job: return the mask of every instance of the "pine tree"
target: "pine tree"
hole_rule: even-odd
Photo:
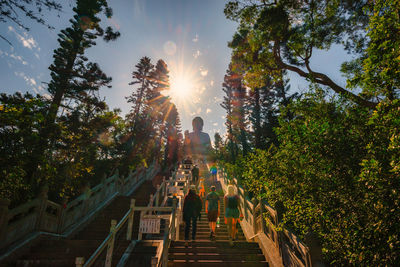
[[[133,132],[135,132],[135,128],[138,122],[139,114],[143,113],[144,105],[144,96],[146,95],[147,91],[151,89],[152,82],[151,81],[151,75],[154,70],[154,66],[151,62],[151,58],[145,56],[145,57],[141,58],[139,63],[135,66],[136,70],[132,72],[133,81],[128,84],[130,85],[134,85],[138,84],[140,86],[136,88],[136,91],[133,91],[131,95],[127,97],[128,103],[132,103],[132,107],[131,112],[127,115],[133,125]]]
[[[51,80],[48,86],[48,90],[52,98],[50,107],[47,113],[42,130],[40,134],[41,138],[36,148],[32,161],[28,165],[27,176],[33,184],[40,163],[44,158],[46,151],[55,140],[59,132],[55,126],[57,115],[61,104],[67,100],[71,100],[77,104],[83,99],[87,100],[87,96],[99,90],[100,87],[105,86],[110,87],[111,78],[104,73],[96,63],[88,62],[88,58],[84,56],[85,51],[96,44],[95,41],[98,37],[102,37],[106,41],[114,40],[120,35],[119,32],[114,32],[110,26],[105,29],[100,25],[99,13],[103,12],[109,19],[112,15],[112,10],[108,5],[106,0],[76,0],[76,6],[73,10],[75,14],[71,20],[71,26],[61,31],[58,40],[60,47],[54,51],[54,61],[49,68],[51,71]]]
[[[229,67],[225,76],[224,77],[224,81],[222,85],[222,89],[226,95],[223,97],[223,101],[221,107],[225,109],[226,113],[226,120],[225,124],[227,128],[227,135],[228,149],[230,153],[230,157],[231,161],[235,161],[238,154],[238,149],[236,137],[234,134],[234,124],[233,120],[234,120],[233,114],[234,104],[234,94],[233,96],[234,88],[234,81],[232,78],[233,73]]]

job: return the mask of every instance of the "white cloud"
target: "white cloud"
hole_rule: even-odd
[[[8,30],[14,33],[19,41],[21,42],[23,46],[27,48],[32,50],[34,48],[38,47],[38,45],[36,41],[35,41],[33,37],[29,36],[28,33],[24,32],[23,35],[25,36],[23,36],[16,32],[16,31],[12,26],[8,26]],[[37,49],[40,51],[40,48]]]
[[[34,53],[35,57],[38,59],[40,59],[40,57],[38,53]]]
[[[214,81],[212,79],[210,82],[210,86],[213,86],[214,85]]]
[[[209,108],[207,108],[206,111],[207,114],[213,111]]]
[[[201,107],[199,107],[196,112],[198,114],[200,114],[202,110]]]
[[[198,34],[196,34],[194,39],[191,40],[194,42],[198,42],[199,38]]]
[[[198,49],[193,55],[193,56],[196,60],[198,57],[202,55],[202,54]]]
[[[218,126],[218,123],[216,122],[212,124],[214,125],[212,126]]]
[[[50,100],[52,98],[48,93],[44,93],[46,94],[43,94],[43,97]]]
[[[28,62],[24,60],[22,56],[17,55],[13,53],[10,54],[4,51],[0,50],[0,56],[4,56],[9,57],[15,60],[20,62],[20,63],[24,65],[28,65]]]
[[[14,72],[15,75],[19,77],[23,78],[27,85],[31,86],[36,93],[37,89],[34,86],[37,84],[34,78],[32,78],[24,74],[26,73],[23,72]]]

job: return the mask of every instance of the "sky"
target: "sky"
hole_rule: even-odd
[[[204,131],[208,133],[212,140],[216,132],[225,133],[225,113],[221,106],[223,94],[222,87],[223,78],[230,61],[231,52],[227,45],[236,30],[237,24],[226,19],[223,12],[225,0],[114,0],[109,2],[114,12],[112,19],[104,19],[104,24],[113,26],[120,31],[121,37],[116,41],[108,43],[98,40],[97,45],[87,50],[87,55],[90,60],[98,63],[104,72],[113,78],[111,89],[101,88],[100,93],[111,109],[120,108],[122,117],[131,109],[125,98],[130,95],[134,87],[128,84],[132,81],[131,74],[135,66],[143,56],[151,57],[153,65],[161,58],[167,63],[169,69],[172,89],[169,93],[179,112],[183,131],[192,129],[191,121],[196,115],[204,119]],[[64,6],[61,12],[44,12],[44,19],[56,29],[49,29],[30,20],[21,17],[22,21],[31,29],[27,32],[12,22],[0,24],[0,33],[12,42],[12,46],[0,39],[0,77],[1,83],[0,92],[13,93],[18,91],[23,92],[46,94],[46,85],[50,80],[50,72],[48,68],[52,62],[53,50],[58,47],[57,38],[59,31],[69,26],[68,20],[72,17],[73,0],[60,1]],[[338,71],[342,62],[350,57],[339,47],[335,46],[329,51],[316,51],[311,65],[320,71],[329,75],[343,87],[345,81]],[[291,91],[305,91],[309,84],[296,74],[289,73]]]

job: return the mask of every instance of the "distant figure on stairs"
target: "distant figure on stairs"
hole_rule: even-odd
[[[185,222],[185,246],[188,246],[188,244],[190,228],[192,225],[192,240],[195,240],[197,228],[197,219],[200,219],[202,206],[202,201],[200,197],[196,194],[196,188],[193,184],[190,189],[188,194],[185,196],[183,208],[183,218]]]
[[[196,164],[195,166],[194,164],[194,166],[192,170],[192,183],[195,185],[197,185],[199,178],[199,169]]]
[[[215,237],[215,233],[217,218],[219,217],[220,213],[220,199],[217,193],[216,192],[216,188],[215,186],[211,186],[211,192],[207,195],[206,200],[205,207],[210,228],[210,239],[212,239]]]
[[[224,198],[225,214],[225,223],[227,224],[229,237],[230,241],[230,244],[233,245],[233,241],[235,241],[237,232],[237,224],[239,220],[243,216],[240,211],[240,204],[239,197],[236,193],[235,195],[235,190],[233,185],[228,185],[227,189],[228,193],[226,194]]]
[[[193,132],[185,131],[184,152],[185,156],[191,156],[195,161],[199,160],[205,163],[211,151],[211,143],[209,135],[206,133],[202,132],[204,123],[202,117],[195,117],[192,121]]]

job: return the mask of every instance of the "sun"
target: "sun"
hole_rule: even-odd
[[[170,86],[170,93],[173,98],[184,99],[185,99],[191,95],[193,88],[193,83],[190,78],[190,77],[183,75],[179,75],[175,77],[171,77]]]

